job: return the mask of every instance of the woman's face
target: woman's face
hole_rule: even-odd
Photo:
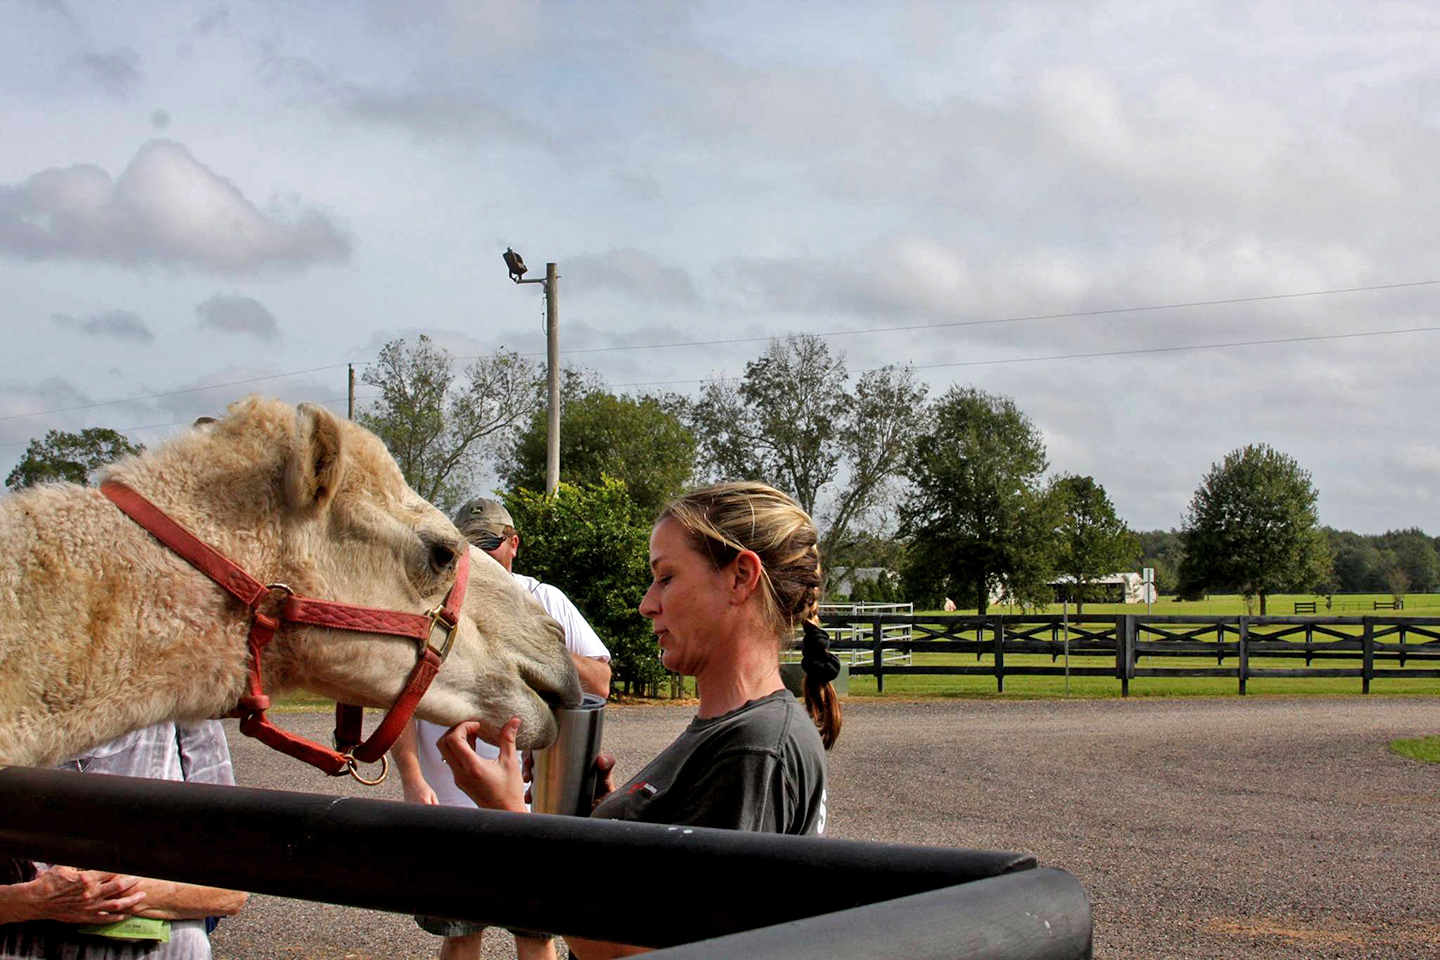
[[[651,620],[662,654],[662,662],[666,668],[684,675],[696,675],[718,657],[723,657],[734,612],[730,590],[735,578],[724,570],[716,570],[708,558],[693,548],[682,527],[667,517],[653,529],[650,541],[650,559],[652,582],[639,608],[641,614]]]

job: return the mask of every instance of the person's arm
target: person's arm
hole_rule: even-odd
[[[410,802],[417,802],[430,805],[438,805],[437,794],[424,778],[420,766],[418,752],[418,735],[415,723],[413,719],[405,725],[392,746],[390,752],[401,780],[404,799]]]
[[[139,878],[94,871],[83,871],[64,866],[53,866],[41,872],[31,881],[9,885],[0,885],[0,924],[39,920],[49,920],[79,924],[102,924],[114,922],[134,913],[136,907],[146,899],[147,893],[138,889]]]
[[[607,960],[611,958],[631,956],[651,952],[652,948],[633,946],[603,941],[598,941],[566,936],[566,942],[571,954],[578,960]]]
[[[584,691],[608,699],[610,692],[610,684],[612,672],[609,663],[604,660],[578,654],[571,652],[570,656],[576,667]]]
[[[134,915],[153,919],[174,920],[199,919],[207,917],[232,916],[238,914],[248,899],[248,894],[239,891],[154,879],[142,878],[135,889],[146,893],[145,900],[130,912]]]

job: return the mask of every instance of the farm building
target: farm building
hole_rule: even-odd
[[[1096,578],[1086,581],[1086,601],[1091,602],[1118,603],[1143,603],[1156,600],[1153,584],[1147,586],[1139,572],[1123,572]],[[1057,602],[1064,597],[1073,598],[1075,581],[1073,577],[1063,576],[1051,581],[1050,585],[1055,589]]]

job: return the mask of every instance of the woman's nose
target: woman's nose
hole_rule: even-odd
[[[659,608],[658,604],[654,600],[655,587],[653,583],[647,590],[639,606],[639,611],[642,616],[649,618],[653,618],[658,612]]]

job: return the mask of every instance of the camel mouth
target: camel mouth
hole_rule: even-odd
[[[547,690],[535,691],[541,700],[551,711],[576,706],[577,704],[567,702],[565,697],[558,691]]]

